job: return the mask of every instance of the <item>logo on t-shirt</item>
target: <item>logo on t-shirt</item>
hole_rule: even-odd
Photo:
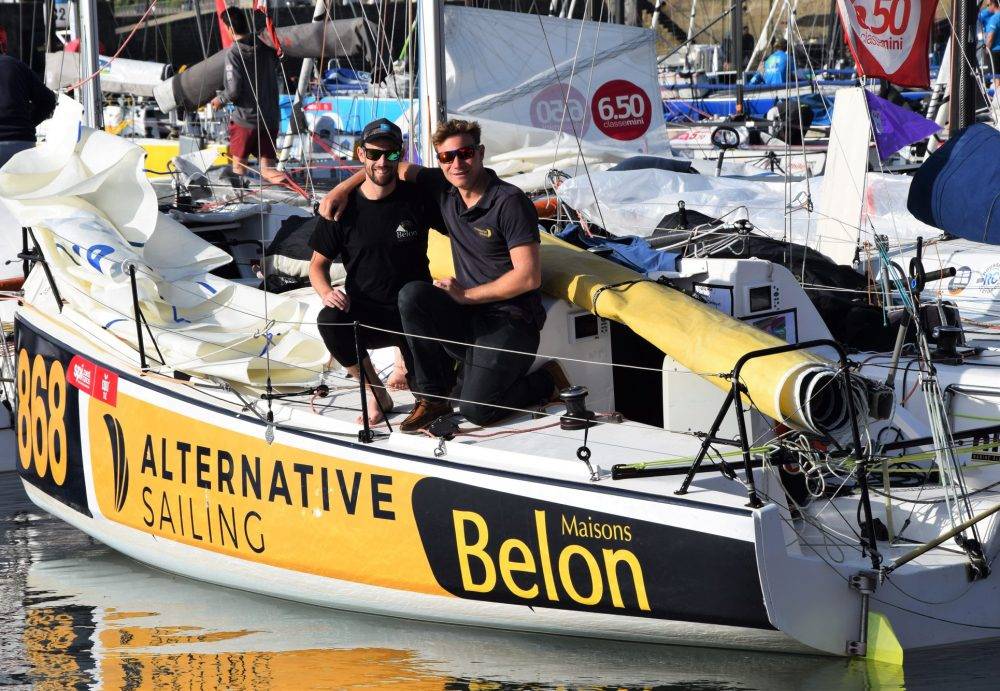
[[[490,227],[485,228],[481,228],[475,227],[475,232],[485,239],[490,239],[493,235],[493,229],[489,228]]]
[[[408,228],[406,224],[402,223],[396,229],[397,240],[405,240],[413,238],[417,236],[417,230],[411,226]]]

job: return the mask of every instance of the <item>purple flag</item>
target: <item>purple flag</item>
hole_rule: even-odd
[[[874,138],[880,159],[884,160],[903,147],[926,138],[941,129],[936,123],[907,109],[894,104],[865,90],[865,94]]]

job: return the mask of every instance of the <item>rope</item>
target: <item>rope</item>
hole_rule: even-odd
[[[156,0],[152,0],[146,11],[139,20],[133,27],[132,30],[106,65],[98,67],[96,71],[87,77],[67,87],[66,91],[71,91],[87,83],[97,77],[105,67],[109,66],[120,56],[137,31],[145,22],[147,18],[156,6]]]

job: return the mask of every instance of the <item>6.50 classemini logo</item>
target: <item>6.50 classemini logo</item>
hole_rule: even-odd
[[[113,416],[109,414],[104,414],[103,419],[107,427],[113,467],[114,495],[115,509],[120,512],[124,506],[128,494],[129,484],[129,473],[124,436],[120,422]]]
[[[31,359],[26,348],[21,348],[18,354],[16,375],[18,400],[17,411],[17,438],[19,459],[22,469],[27,470],[34,464],[35,472],[40,479],[50,475],[55,485],[62,486],[66,480],[69,454],[66,426],[67,388],[65,369],[59,359],[47,364],[42,355],[37,354]]]

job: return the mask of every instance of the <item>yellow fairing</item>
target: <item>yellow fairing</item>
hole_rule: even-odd
[[[724,390],[729,390],[730,383],[714,374],[731,372],[738,358],[750,351],[783,345],[783,341],[707,306],[675,290],[648,281],[602,291],[595,311],[594,296],[601,287],[642,279],[640,274],[544,233],[541,246],[543,292],[557,298],[565,299],[582,308],[623,324],[692,371],[701,374]],[[804,427],[795,385],[799,375],[809,368],[830,366],[825,360],[804,351],[795,351],[752,361],[742,369],[742,379],[755,405],[770,417]],[[434,277],[454,275],[450,244],[446,236],[432,232],[428,251]]]

